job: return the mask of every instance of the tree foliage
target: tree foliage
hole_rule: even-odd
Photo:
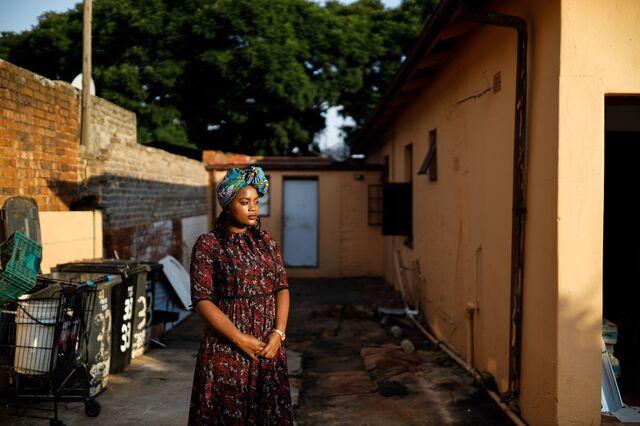
[[[100,96],[137,113],[139,142],[235,151],[258,154],[289,154],[296,146],[301,153],[310,150],[315,135],[325,127],[324,113],[332,106],[342,106],[341,114],[354,118],[356,129],[365,122],[432,9],[435,0],[405,0],[396,8],[385,8],[380,0],[360,0],[347,5],[331,0],[323,5],[306,0],[93,0],[93,76]],[[34,29],[19,33],[3,33],[0,37],[0,57],[50,78],[70,81],[81,71],[82,5],[78,4],[66,13],[44,13]]]

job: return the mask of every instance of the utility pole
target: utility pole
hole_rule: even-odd
[[[90,136],[90,98],[91,70],[92,66],[91,61],[91,38],[92,16],[92,0],[84,0],[83,5],[83,52],[82,75],[82,101],[81,124],[81,144],[88,145]]]

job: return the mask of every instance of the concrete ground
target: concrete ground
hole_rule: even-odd
[[[108,387],[97,398],[102,407],[100,415],[96,417],[86,417],[84,410],[84,404],[80,402],[71,402],[59,404],[59,418],[68,426],[90,425],[94,426],[121,425],[186,425],[188,416],[188,409],[196,355],[202,328],[200,319],[196,315],[192,315],[161,339],[169,346],[165,348],[154,347],[146,354],[133,360],[125,372],[110,375]],[[15,417],[15,406],[11,404],[0,407],[0,425],[47,425],[49,421],[30,417]],[[29,410],[27,415],[52,416],[52,412]],[[36,407],[50,409],[53,403],[37,403]]]
[[[441,351],[430,350],[430,345],[426,338],[402,318],[381,318],[377,313],[376,307],[402,307],[400,296],[381,280],[367,279],[313,280],[292,284],[292,300],[295,307],[292,311],[289,329],[289,349],[302,353],[303,373],[300,405],[295,411],[296,423],[300,425],[507,425],[513,424],[466,372]],[[403,339],[409,339],[417,351],[406,353],[400,345]],[[396,324],[402,331],[401,337],[394,337],[390,330]]]
[[[440,351],[431,350],[427,341],[418,331],[400,318],[380,317],[376,312],[376,307],[401,307],[399,295],[378,279],[300,280],[291,279],[292,307],[288,329],[287,350],[300,353],[302,362],[302,375],[290,378],[295,394],[299,390],[299,404],[294,408],[297,425],[507,425],[511,423],[466,372]],[[86,417],[82,403],[60,404],[59,417],[68,425],[186,425],[193,372],[202,324],[194,314],[162,338],[168,348],[154,348],[143,356],[135,359],[124,373],[111,375],[109,387],[97,397],[102,406],[102,413],[96,418]],[[47,420],[16,416],[11,402],[0,400],[0,425],[47,425]],[[399,344],[405,338],[411,341],[416,350],[407,354]],[[403,336],[396,337],[388,331],[394,325],[399,325]],[[49,408],[51,404],[39,402],[38,407]],[[297,363],[291,356],[290,369]]]

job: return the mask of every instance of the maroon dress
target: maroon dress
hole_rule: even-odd
[[[289,287],[278,243],[265,231],[259,231],[257,237],[250,232],[232,234],[227,238],[223,238],[224,232],[218,226],[214,231],[201,235],[193,248],[190,268],[191,284],[191,296],[193,305],[204,299],[211,300],[224,312],[240,331],[265,341],[275,325],[276,301],[275,293]],[[281,345],[274,358],[253,360],[228,340],[208,327],[204,328],[195,370],[190,407],[189,425],[289,425],[293,423],[285,346]]]

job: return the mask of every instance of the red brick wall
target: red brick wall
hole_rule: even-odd
[[[167,255],[171,255],[180,260],[182,253],[180,227],[180,219],[174,221],[168,220],[155,222],[151,224],[141,224],[116,228],[110,228],[104,237],[106,250],[105,256],[110,257],[115,257],[115,253],[122,259],[135,259],[156,261]]]
[[[27,195],[35,198],[41,211],[58,211],[101,208],[103,212],[104,251],[106,256],[114,256],[114,249],[121,258],[156,260],[170,253],[180,260],[184,251],[190,251],[191,247],[182,247],[181,218],[206,215],[207,173],[202,162],[197,161],[138,144],[136,134],[136,117],[134,113],[98,97],[92,97],[91,136],[87,143],[79,145],[79,92],[68,83],[52,81],[4,61],[0,60],[0,207],[12,195]]]
[[[79,111],[79,100],[75,91],[69,84],[48,80],[0,59],[0,206],[9,195],[29,195],[35,198],[41,211],[68,210],[78,191],[79,170],[78,151]]]
[[[181,260],[184,251],[190,251],[191,247],[182,248],[181,218],[206,214],[206,199],[207,173],[202,162],[175,155],[162,150],[141,145],[136,142],[136,114],[95,96],[92,100],[92,135],[90,144],[81,147],[81,160],[84,164],[81,191],[82,195],[90,194],[96,196],[97,203],[105,210],[104,252],[112,257],[116,250],[121,258],[133,258],[147,260],[157,260],[169,254]]]

